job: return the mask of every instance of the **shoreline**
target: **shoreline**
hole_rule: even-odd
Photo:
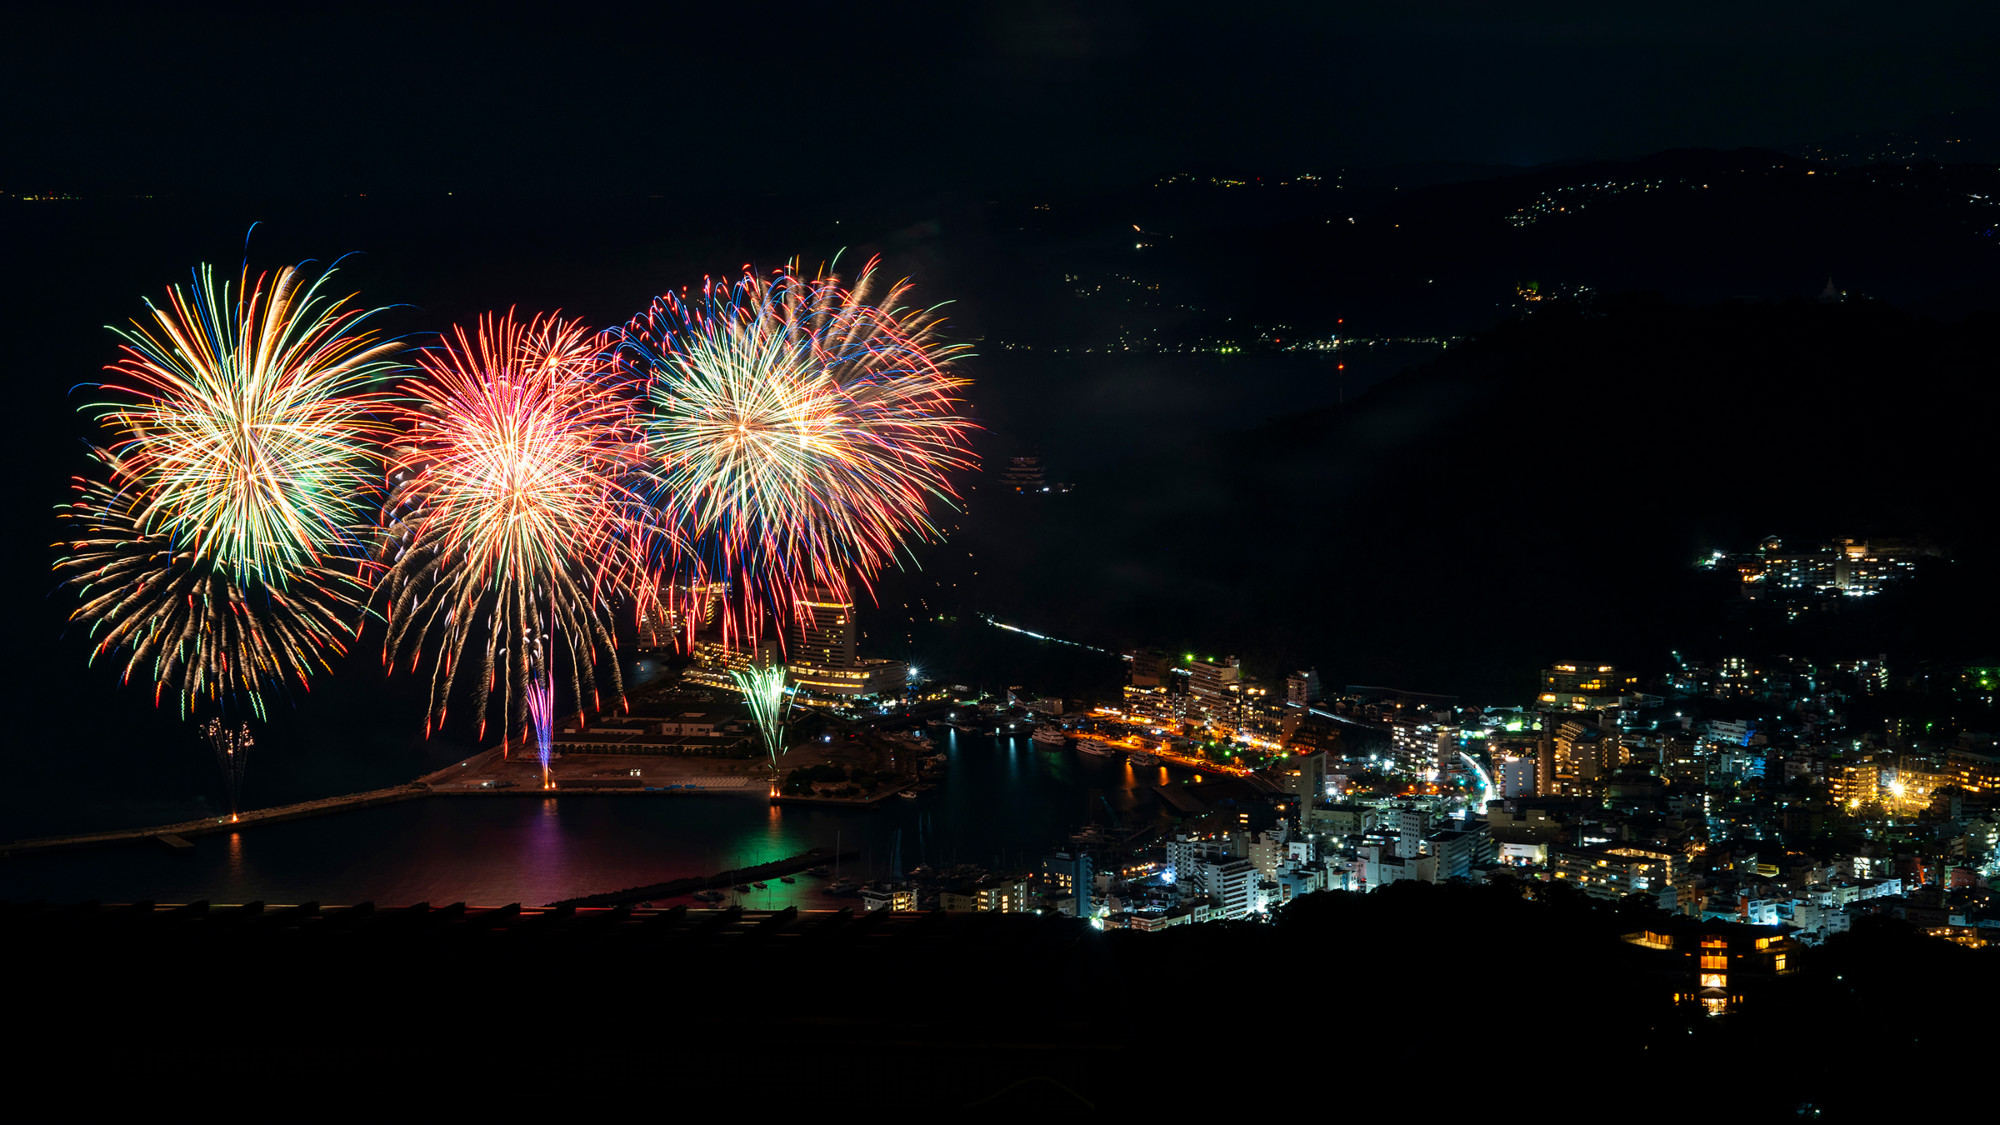
[[[13,840],[0,846],[0,860],[29,855],[149,842],[176,850],[192,849],[190,838],[234,832],[255,825],[290,821],[434,797],[486,796],[490,797],[627,796],[673,798],[738,796],[769,799],[765,783],[740,772],[716,771],[704,774],[677,773],[675,784],[650,787],[628,785],[572,785],[546,789],[531,784],[486,788],[466,784],[465,779],[504,764],[497,746],[466,760],[403,784],[241,812],[231,816],[199,818],[164,824]]]

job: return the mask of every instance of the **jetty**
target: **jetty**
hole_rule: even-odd
[[[509,761],[499,745],[402,785],[186,821],[125,829],[18,840],[0,845],[0,859],[22,855],[150,841],[176,851],[191,851],[193,837],[235,832],[250,827],[435,796],[518,796],[548,798],[558,795],[605,794],[682,797],[724,793],[762,795],[768,791],[767,783],[738,772],[697,772],[680,763],[649,778],[631,775],[629,758],[615,762],[616,769],[607,769],[592,756],[576,755],[564,763],[570,768],[556,776],[557,789],[541,788],[538,769],[518,756]]]
[[[687,895],[700,890],[726,888],[739,884],[755,882],[803,871],[832,862],[857,858],[857,851],[831,852],[827,849],[815,847],[803,853],[758,865],[709,875],[688,877],[661,883],[567,899],[548,904],[548,908],[570,908],[628,906],[645,901]]]

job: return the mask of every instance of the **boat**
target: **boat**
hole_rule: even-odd
[[[786,884],[796,884],[796,879],[791,876],[780,876],[780,882]]]
[[[748,893],[752,888],[746,884],[735,884],[732,889],[739,893]]]
[[[1109,758],[1116,756],[1116,751],[1108,744],[1101,739],[1088,738],[1077,741],[1076,750],[1081,754],[1094,757]]]
[[[835,880],[827,886],[827,892],[834,894],[849,894],[859,888],[860,884],[854,880],[841,878]]]
[[[763,882],[756,882],[751,885],[756,889],[763,890],[768,890],[768,884]]]
[[[977,733],[977,729],[974,725],[959,723],[961,724],[953,724],[958,731],[966,733]]]
[[[1061,727],[1051,724],[1043,724],[1036,727],[1031,737],[1034,742],[1054,747],[1061,747],[1066,740],[1065,733]]]
[[[1150,766],[1158,764],[1159,760],[1158,755],[1151,751],[1140,749],[1131,751],[1128,756],[1132,764],[1142,766]]]
[[[897,793],[897,797],[908,799],[915,799],[918,793],[913,789],[904,789]]]
[[[831,874],[830,869],[823,865],[811,868],[807,873],[817,877],[825,877]]]
[[[725,896],[720,892],[711,890],[702,890],[694,893],[692,897],[703,902],[712,903],[720,902]]]

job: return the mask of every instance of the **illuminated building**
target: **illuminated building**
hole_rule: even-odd
[[[1551,849],[1552,876],[1597,899],[1615,902],[1633,893],[1651,896],[1663,910],[1680,911],[1683,897],[1691,897],[1692,884],[1687,871],[1685,855],[1678,851],[1654,845],[1622,844]]]
[[[1537,795],[1537,762],[1530,758],[1507,758],[1498,762],[1497,778],[1502,799]]]
[[[772,666],[780,661],[777,643],[767,638],[760,638],[754,648],[746,648],[740,640],[733,644],[725,644],[719,637],[703,637],[695,641],[692,651],[693,663],[683,674],[683,681],[709,687],[736,690],[731,674]]]
[[[1230,656],[1221,661],[1188,660],[1188,667],[1190,674],[1189,692],[1210,706],[1218,705],[1230,695],[1230,687],[1238,683],[1240,676],[1240,661],[1234,656]]]
[[[802,691],[822,696],[863,696],[896,691],[903,687],[908,675],[908,663],[894,660],[864,660],[857,656],[857,628],[854,602],[833,600],[822,592],[814,599],[801,604],[799,614],[786,624],[787,671],[794,685]]]
[[[1881,797],[1881,766],[1872,760],[1855,762],[1837,762],[1829,765],[1827,779],[1830,798],[1843,809],[1849,811],[1877,803]]]
[[[940,898],[940,908],[947,912],[983,912],[998,913],[1027,912],[1035,909],[1027,878],[1019,876],[987,876],[975,882],[942,891]]]
[[[1320,699],[1321,695],[1320,680],[1316,668],[1292,672],[1285,679],[1285,703],[1303,707]]]
[[[1615,768],[1629,759],[1614,731],[1594,722],[1572,720],[1562,723],[1556,730],[1553,740],[1554,793],[1565,795],[1579,795],[1597,784]]]
[[[1443,829],[1431,836],[1428,843],[1437,860],[1436,880],[1470,877],[1472,867],[1493,862],[1497,853],[1489,824],[1482,820],[1459,822],[1459,827]]]
[[[1220,916],[1229,920],[1247,916],[1253,910],[1253,896],[1258,880],[1258,873],[1251,860],[1212,854],[1198,863],[1201,888],[1220,908]]]
[[[1559,663],[1542,672],[1539,702],[1544,709],[1599,710],[1625,705],[1636,701],[1638,677],[1634,675],[1621,675],[1613,665],[1604,664]]]
[[[1042,863],[1042,882],[1051,895],[1059,900],[1074,899],[1074,907],[1069,913],[1077,917],[1088,917],[1093,913],[1092,886],[1095,871],[1092,857],[1086,851],[1057,851],[1044,856]]]
[[[885,887],[864,887],[859,893],[866,910],[873,911],[886,909],[900,912],[916,910],[916,890],[908,884],[897,884]]]
[[[825,591],[818,591],[814,599],[801,604],[799,613],[786,623],[786,645],[788,660],[794,663],[833,669],[853,668],[857,663],[855,606],[853,602],[831,600]]]
[[[1303,810],[1326,799],[1328,782],[1327,755],[1322,751],[1293,753],[1286,763],[1288,767],[1286,781],[1296,809]]]
[[[1674,1000],[1681,1005],[1698,1008],[1711,1015],[1721,1015],[1742,1007],[1746,991],[1752,993],[1773,978],[1795,971],[1800,944],[1767,928],[1712,921],[1703,923],[1681,918],[1660,927],[1626,935],[1624,940],[1671,958],[1674,967],[1670,972]]]
[[[1953,777],[1953,782],[1967,793],[1976,795],[2000,792],[2000,754],[1990,740],[1976,745],[1971,739],[1962,739],[1947,754],[1946,770]]]

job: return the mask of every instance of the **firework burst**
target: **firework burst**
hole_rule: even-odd
[[[304,285],[295,267],[218,285],[211,269],[202,266],[188,288],[170,287],[166,307],[151,306],[152,322],[120,331],[123,355],[102,387],[117,400],[85,406],[115,435],[110,445],[91,450],[102,476],[75,479],[76,498],[58,512],[73,528],[55,568],[84,598],[72,619],[89,623],[93,662],[107,653],[123,652],[124,678],[151,677],[157,703],[172,690],[185,714],[193,701],[241,694],[262,717],[264,692],[324,667],[327,653],[344,651],[365,588],[359,564],[381,466],[375,447],[381,398],[373,387],[396,366],[386,356],[401,345],[380,342],[359,326],[370,315],[319,291],[333,270]]]
[[[408,401],[395,409],[405,431],[390,456],[391,495],[384,577],[379,589],[388,619],[385,660],[393,665],[405,652],[414,671],[430,638],[435,640],[430,721],[441,722],[454,684],[468,661],[476,664],[475,696],[482,738],[490,699],[500,693],[503,736],[521,727],[535,680],[549,681],[558,654],[565,654],[577,705],[596,707],[597,652],[615,653],[613,615],[621,597],[644,596],[655,585],[640,578],[649,536],[640,506],[625,483],[639,464],[640,450],[629,399],[613,384],[596,336],[578,322],[538,316],[524,325],[511,314],[483,317],[471,337],[462,329],[416,359],[424,377],[405,384]],[[614,692],[623,695],[616,659],[605,662]]]
[[[766,667],[731,672],[730,677],[738,691],[743,694],[774,770],[785,751],[784,734],[791,703],[786,691],[786,668],[780,664]]]
[[[754,638],[768,613],[783,621],[795,618],[816,589],[846,601],[856,580],[864,587],[911,542],[939,538],[930,516],[932,504],[956,504],[947,473],[974,465],[966,443],[972,424],[958,413],[957,391],[966,384],[947,370],[962,348],[940,342],[937,311],[902,309],[907,283],[876,290],[872,261],[850,289],[825,272],[807,279],[788,269],[769,277],[747,274],[733,285],[710,283],[696,297],[665,295],[624,330],[618,354],[622,367],[647,388],[644,426],[651,490],[663,521],[677,532],[709,579],[727,584],[732,594],[723,627]]]

